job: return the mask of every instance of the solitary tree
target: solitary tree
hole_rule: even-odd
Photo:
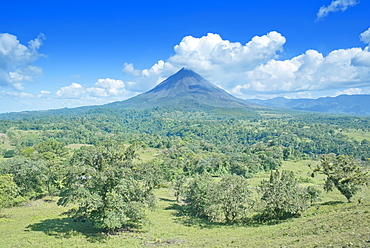
[[[314,177],[316,173],[321,173],[326,175],[324,190],[328,192],[333,190],[335,187],[339,190],[341,194],[345,196],[349,203],[351,199],[356,193],[360,188],[358,187],[362,184],[369,182],[369,175],[367,171],[360,167],[353,157],[349,156],[339,155],[338,156],[332,155],[327,155],[322,158],[321,164],[316,166],[313,170],[312,176]]]
[[[146,206],[153,203],[152,187],[146,187],[149,185],[144,182],[136,180],[135,169],[133,162],[135,156],[135,148],[132,146],[127,148],[122,144],[114,142],[108,142],[96,147],[83,147],[73,155],[71,169],[65,181],[66,186],[61,193],[61,197],[57,204],[66,206],[70,203],[79,203],[78,207],[69,211],[70,216],[79,219],[87,219],[91,221],[96,228],[113,231],[126,226],[137,225],[144,219],[145,215],[144,211]]]

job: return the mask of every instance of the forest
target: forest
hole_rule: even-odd
[[[29,233],[43,230],[45,236],[57,238],[67,247],[68,239],[82,246],[92,247],[96,245],[138,247],[146,246],[227,247],[264,246],[257,243],[249,243],[240,237],[254,233],[253,229],[264,230],[272,237],[271,230],[278,230],[291,224],[293,229],[306,217],[316,224],[308,233],[295,234],[295,239],[290,239],[291,232],[285,230],[286,240],[282,239],[274,245],[297,247],[317,246],[350,247],[366,247],[370,241],[370,215],[367,209],[370,205],[369,183],[370,153],[370,117],[336,115],[263,109],[256,111],[213,108],[202,110],[175,109],[168,107],[146,109],[82,108],[78,109],[6,114],[0,115],[0,230],[4,230],[17,210],[30,208],[34,204],[47,203],[49,208],[64,212],[58,217],[43,216],[38,224],[32,223],[27,226]],[[175,225],[209,230],[209,240],[187,238],[177,233],[169,237],[171,232],[153,233],[151,226],[172,224],[165,218],[173,218],[184,221]],[[323,240],[313,238],[313,229],[319,237],[318,229],[324,224],[324,215],[332,226],[341,226],[328,232]],[[226,238],[215,243],[209,243],[217,230],[228,233],[236,227],[234,244]],[[342,217],[337,214],[350,215],[357,213],[358,217],[350,223],[337,223]],[[57,231],[50,221],[62,219],[69,220]],[[4,247],[14,247],[15,242],[3,238]],[[73,226],[73,238],[66,236],[68,227]],[[274,246],[273,240],[266,236],[266,247]],[[32,244],[40,242],[30,238]],[[159,216],[171,213],[170,217]]]

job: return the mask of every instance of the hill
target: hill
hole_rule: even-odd
[[[370,95],[342,95],[335,97],[324,97],[316,99],[287,99],[283,97],[279,97],[271,99],[263,100],[254,99],[249,101],[257,104],[269,107],[278,108],[309,111],[317,112],[330,113],[347,114],[366,115],[370,115]]]

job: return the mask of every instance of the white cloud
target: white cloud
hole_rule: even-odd
[[[81,96],[85,91],[85,89],[83,89],[82,85],[75,83],[73,83],[69,86],[61,87],[61,89],[56,92],[56,96],[59,98],[74,99],[80,98]]]
[[[369,46],[366,46],[364,50],[356,55],[352,60],[352,64],[353,66],[362,67],[370,67],[370,55]],[[364,42],[365,44],[369,44],[370,46],[370,28],[360,34],[360,40]]]
[[[360,35],[360,40],[364,42],[366,44],[370,44],[370,28],[368,29],[362,33]]]
[[[218,34],[209,34],[200,38],[195,38],[191,36],[184,37],[180,44],[174,47],[176,54],[169,59],[168,62],[174,65],[188,64],[187,66],[204,70],[214,69],[216,67],[222,67],[226,66],[231,67],[237,66],[237,69],[243,68],[243,71],[247,67],[252,68],[256,65],[265,62],[271,58],[276,56],[278,52],[283,51],[282,47],[287,40],[280,34],[274,31],[272,31],[266,35],[253,37],[251,41],[244,45],[238,42],[231,42],[227,40],[223,40]]]
[[[61,87],[56,93],[56,97],[60,99],[64,99],[63,104],[70,107],[75,106],[79,106],[95,104],[103,104],[115,101],[118,101],[126,99],[137,94],[137,92],[129,91],[126,90],[126,84],[122,80],[118,80],[109,78],[99,79],[95,82],[93,86],[84,85],[73,83],[69,86]],[[45,96],[51,92],[40,92],[39,97]],[[130,85],[132,83],[126,83]]]
[[[148,69],[138,70],[131,64],[125,64],[124,71],[129,72],[134,76],[136,83],[126,84],[126,89],[143,92],[148,90],[181,68],[186,67],[195,71],[210,81],[232,94],[242,98],[249,98],[256,95],[264,96],[285,94],[291,97],[312,96],[307,91],[326,92],[340,89],[366,87],[370,86],[370,55],[369,48],[351,48],[334,50],[325,56],[316,50],[308,50],[302,54],[286,60],[279,60],[278,54],[282,51],[286,40],[282,35],[274,31],[262,36],[256,36],[244,45],[238,42],[232,42],[222,39],[218,34],[209,34],[200,38],[189,36],[183,38],[181,42],[174,47],[175,54],[166,60],[160,60]],[[368,35],[366,31],[361,34],[361,39],[366,42]]]
[[[326,6],[322,6],[319,10],[317,14],[317,18],[319,19],[327,16],[329,13],[334,12],[342,11],[343,12],[349,8],[350,7],[352,7],[358,4],[359,2],[355,0],[333,0],[330,5]]]
[[[139,70],[134,69],[133,64],[125,63],[123,70],[127,74],[133,75],[132,71],[137,75],[136,80],[137,84],[128,85],[128,90],[144,91],[148,90],[184,66],[199,73],[216,84],[221,84],[225,82],[232,84],[243,79],[245,70],[252,69],[256,66],[267,62],[272,58],[277,58],[279,52],[283,52],[283,46],[286,40],[280,33],[274,31],[262,36],[256,36],[250,41],[244,45],[238,42],[231,42],[227,40],[223,40],[218,34],[208,34],[200,38],[189,36],[184,37],[180,43],[174,47],[175,55],[171,56],[167,61],[160,60],[149,69]]]
[[[250,71],[246,72],[246,78],[249,83],[249,92],[269,92],[273,93],[290,92],[297,92],[311,90],[322,90],[330,88],[340,88],[344,86],[348,86],[355,85],[366,80],[366,73],[362,74],[360,70],[352,65],[352,59],[358,54],[362,52],[362,48],[354,48],[350,49],[341,49],[333,51],[325,57],[320,53],[314,50],[309,50],[304,54],[295,57],[289,60],[281,61],[272,59],[264,65],[261,65]]]
[[[133,64],[131,63],[124,63],[124,66],[122,70],[125,74],[133,75],[134,76],[138,76],[140,75],[140,71],[139,70],[135,70]]]
[[[31,64],[36,60],[42,55],[38,53],[38,50],[42,44],[44,37],[41,33],[36,39],[35,39],[28,42],[28,46],[22,45],[19,41],[16,36],[6,33],[0,33],[0,86],[10,86],[18,90],[23,90],[22,82],[27,81],[32,81],[34,77],[42,73],[42,69]]]
[[[34,98],[34,95],[33,95],[29,93],[21,92],[5,91],[1,91],[1,95],[5,96],[9,96],[19,98]]]
[[[98,79],[98,81],[93,85],[96,87],[90,87],[86,89],[86,91],[90,96],[97,97],[121,97],[125,96],[130,93],[126,91],[125,84],[122,80],[117,80],[108,78],[104,79]]]
[[[366,67],[370,67],[370,51],[369,53],[368,48],[366,48],[366,49],[356,55],[352,60],[352,64],[353,66],[362,67],[360,66]]]
[[[47,96],[51,94],[51,92],[49,91],[45,91],[44,90],[40,91],[40,92],[37,96],[37,98],[42,98]]]
[[[335,96],[342,95],[349,95],[362,94],[362,89],[358,88],[348,88],[350,89],[346,89],[342,91],[337,91],[335,94]]]

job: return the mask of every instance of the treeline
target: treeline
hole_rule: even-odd
[[[319,155],[331,153],[349,155],[365,159],[370,157],[370,141],[365,139],[360,142],[343,135],[343,131],[350,129],[359,129],[368,131],[370,126],[369,118],[315,115],[270,114],[256,115],[235,118],[225,117],[204,112],[171,110],[166,108],[158,108],[150,110],[121,110],[99,109],[91,110],[81,115],[58,115],[29,117],[18,120],[0,120],[0,131],[9,137],[17,155],[24,147],[31,147],[42,141],[54,139],[66,145],[71,144],[96,144],[107,139],[120,140],[129,143],[136,141],[140,141],[154,148],[167,149],[184,142],[193,153],[204,150],[231,156],[243,153],[257,146],[278,147],[284,160],[290,160],[306,158],[314,158]],[[34,131],[33,135],[16,135],[15,129],[27,131]],[[6,153],[3,149],[2,154]]]

